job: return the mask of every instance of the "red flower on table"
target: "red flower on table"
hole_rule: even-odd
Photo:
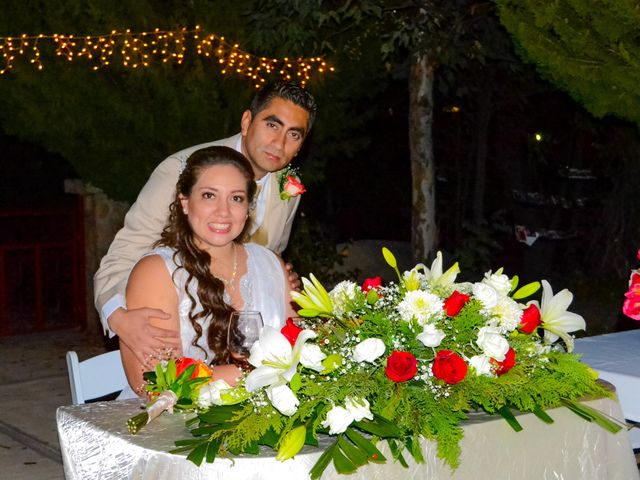
[[[519,326],[520,331],[527,334],[531,334],[537,329],[541,322],[541,317],[540,312],[538,308],[535,304],[530,304],[527,308],[523,310]]]
[[[188,357],[184,357],[175,361],[176,365],[176,377],[179,377],[182,373],[185,370],[190,366],[197,363],[194,359]],[[195,378],[195,371],[194,369],[194,374],[191,378]]]
[[[380,276],[376,276],[378,277],[374,277],[365,279],[361,287],[362,292],[367,293],[372,289],[378,290],[382,285],[382,280]]]
[[[509,371],[515,364],[515,351],[510,347],[506,354],[504,360],[500,362],[493,360],[492,361],[497,367],[495,372],[497,375],[501,375]]]
[[[188,357],[184,357],[176,361],[176,378],[180,376],[186,369],[192,365],[197,365],[193,372],[189,380],[201,377],[212,376],[212,371],[210,367],[202,361],[193,359]]]
[[[471,296],[458,292],[456,289],[444,302],[444,309],[447,315],[451,317],[456,316],[464,306],[469,300]]]
[[[393,381],[398,383],[407,381],[414,377],[417,372],[417,358],[408,352],[394,351],[388,358],[385,373]]]
[[[464,360],[455,352],[448,350],[440,350],[437,353],[432,366],[432,372],[435,377],[444,381],[449,384],[457,384],[465,378],[468,368]]]
[[[288,318],[285,325],[281,330],[281,333],[285,336],[292,346],[294,346],[299,334],[303,329],[297,326],[294,322],[292,318]]]

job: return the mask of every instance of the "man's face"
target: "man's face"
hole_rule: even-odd
[[[305,109],[287,100],[278,97],[271,100],[269,104],[253,118],[249,110],[245,111],[241,119],[242,152],[250,161],[257,179],[262,178],[266,173],[280,170],[289,164],[301,147],[308,132],[309,114]]]

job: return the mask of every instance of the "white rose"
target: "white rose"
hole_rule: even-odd
[[[354,349],[353,356],[353,360],[359,363],[364,361],[372,363],[385,352],[385,346],[381,339],[369,338],[359,343]]]
[[[442,330],[438,329],[432,324],[427,324],[424,328],[422,333],[418,334],[416,338],[420,341],[427,347],[437,347],[441,343],[445,336],[445,334]]]
[[[482,282],[483,283],[488,285],[495,289],[498,294],[505,296],[510,292],[512,287],[511,282],[508,276],[503,274],[492,274],[490,270],[489,272],[485,273],[485,277]]]
[[[323,427],[329,427],[329,434],[339,434],[344,432],[354,420],[352,413],[345,408],[338,406],[334,406],[327,414],[327,418],[322,424]]]
[[[200,408],[207,408],[213,405],[222,405],[221,393],[222,393],[233,388],[223,379],[219,379],[215,381],[201,386],[198,393],[197,403]]]
[[[491,309],[495,307],[497,303],[498,296],[497,292],[494,288],[489,285],[482,283],[475,283],[472,290],[473,292],[473,296],[479,300],[485,309]]]
[[[496,327],[482,327],[478,333],[478,337],[476,342],[479,348],[483,350],[484,354],[498,361],[503,361],[509,348],[508,342],[500,333],[500,329]]]
[[[297,406],[299,405],[299,401],[291,389],[286,385],[275,385],[277,386],[272,386],[266,389],[267,396],[274,407],[284,415],[289,416],[293,415],[297,410]]]
[[[360,421],[364,418],[369,420],[373,420],[373,415],[370,409],[370,404],[366,398],[361,398],[355,399],[351,397],[345,397],[345,406],[348,412],[350,412],[356,422]]]
[[[469,364],[474,367],[478,376],[484,375],[487,376],[493,376],[492,366],[490,362],[490,358],[484,354],[476,355],[469,359]]]
[[[304,344],[301,350],[300,363],[305,367],[319,372],[323,371],[325,367],[322,364],[322,362],[327,356],[323,353],[318,345],[308,344]]]

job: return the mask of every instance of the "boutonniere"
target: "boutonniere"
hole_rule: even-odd
[[[289,166],[278,173],[278,178],[280,197],[283,200],[288,200],[293,197],[299,196],[306,191],[305,187],[301,181],[297,169]]]

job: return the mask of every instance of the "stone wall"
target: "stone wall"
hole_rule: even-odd
[[[117,231],[122,227],[124,217],[130,205],[126,202],[120,202],[112,200],[101,190],[90,185],[85,184],[79,180],[66,180],[65,185],[65,192],[83,196],[84,203],[86,287],[86,308],[87,316],[86,327],[87,337],[96,344],[104,342],[104,337],[99,318],[94,306],[93,293],[93,276],[99,267],[100,261],[107,251]]]

